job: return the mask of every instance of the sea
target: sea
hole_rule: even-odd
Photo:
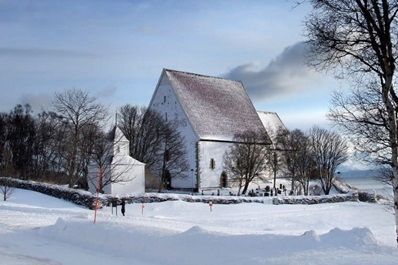
[[[392,187],[390,184],[386,183],[380,179],[380,172],[377,170],[356,170],[352,171],[340,172],[339,177],[352,186],[365,191],[379,194],[387,197],[392,199],[393,195]]]

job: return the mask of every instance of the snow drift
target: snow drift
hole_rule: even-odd
[[[100,252],[113,252],[120,256],[128,256],[133,257],[145,264],[227,264],[231,265],[238,264],[351,264],[397,264],[398,255],[393,249],[379,246],[371,231],[366,228],[356,228],[349,230],[334,229],[324,234],[318,234],[313,231],[308,231],[299,236],[270,234],[252,235],[233,235],[211,232],[206,230],[199,226],[194,226],[184,232],[178,232],[171,230],[156,230],[143,227],[128,225],[124,223],[102,222],[94,225],[87,220],[65,220],[60,217],[54,225],[42,228],[37,232],[42,236],[48,237],[54,240],[96,250]],[[336,262],[336,253],[344,253],[344,263]]]

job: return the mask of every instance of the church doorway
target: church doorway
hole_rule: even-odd
[[[224,171],[221,173],[220,182],[220,186],[221,188],[225,188],[228,187],[228,179],[227,175]]]

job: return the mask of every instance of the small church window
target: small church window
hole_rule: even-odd
[[[215,168],[215,161],[212,157],[210,160],[210,169],[214,170]]]
[[[168,120],[168,116],[166,112],[165,114],[165,120],[167,123]]]
[[[164,103],[166,102],[166,96],[164,96],[163,104]]]

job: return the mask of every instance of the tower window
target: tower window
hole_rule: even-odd
[[[166,96],[164,96],[163,104],[164,103],[166,102]]]

